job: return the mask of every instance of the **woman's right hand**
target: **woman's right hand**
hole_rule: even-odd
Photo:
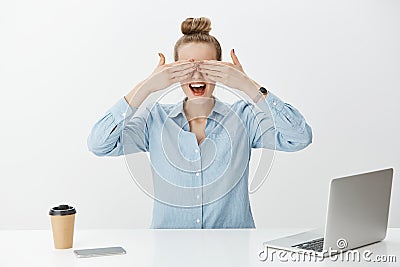
[[[134,107],[139,107],[144,100],[152,93],[166,88],[175,83],[189,81],[196,67],[193,60],[185,60],[173,62],[174,63],[165,64],[165,58],[163,54],[159,53],[160,58],[159,62],[157,66],[154,70],[149,77],[142,81],[133,88],[125,97],[128,104]]]
[[[183,60],[165,64],[165,57],[162,53],[158,53],[160,58],[159,62],[157,66],[148,78],[144,80],[144,87],[152,93],[166,88],[175,83],[188,81],[191,77],[195,68],[195,63],[191,60]]]

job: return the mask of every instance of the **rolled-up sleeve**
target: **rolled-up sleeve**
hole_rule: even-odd
[[[278,97],[269,91],[267,96],[256,104],[259,110],[254,109],[253,105],[249,103],[248,116],[247,116],[249,131],[253,148],[265,148],[291,152],[300,150],[312,143],[312,129],[306,121],[304,117],[296,108],[289,104],[284,102]]]
[[[149,117],[147,112],[142,112],[142,114],[136,114],[138,109],[129,105],[123,96],[122,97],[95,123],[87,139],[87,145],[89,150],[98,156],[118,156],[128,152],[130,153],[141,152],[141,151],[145,152],[148,148],[147,127],[148,120],[146,119]],[[126,137],[126,141],[122,139]]]

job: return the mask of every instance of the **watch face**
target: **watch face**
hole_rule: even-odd
[[[267,89],[263,87],[262,87],[259,89],[261,93],[265,95],[266,94],[268,93]]]

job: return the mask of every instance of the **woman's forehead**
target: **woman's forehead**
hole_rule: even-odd
[[[199,43],[191,42],[193,43],[188,43],[184,44],[179,47],[178,52],[179,60],[186,60],[190,59],[199,60],[216,60],[216,51],[215,47],[211,44],[205,43]]]

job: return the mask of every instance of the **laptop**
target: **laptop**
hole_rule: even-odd
[[[383,240],[386,236],[393,175],[393,168],[379,170],[345,177],[337,178],[331,180],[326,223],[324,229],[317,229],[292,235],[269,241],[263,243],[264,247],[294,252],[314,254],[317,257],[325,257],[343,252],[348,250],[357,248]],[[311,202],[309,208],[312,208]]]

